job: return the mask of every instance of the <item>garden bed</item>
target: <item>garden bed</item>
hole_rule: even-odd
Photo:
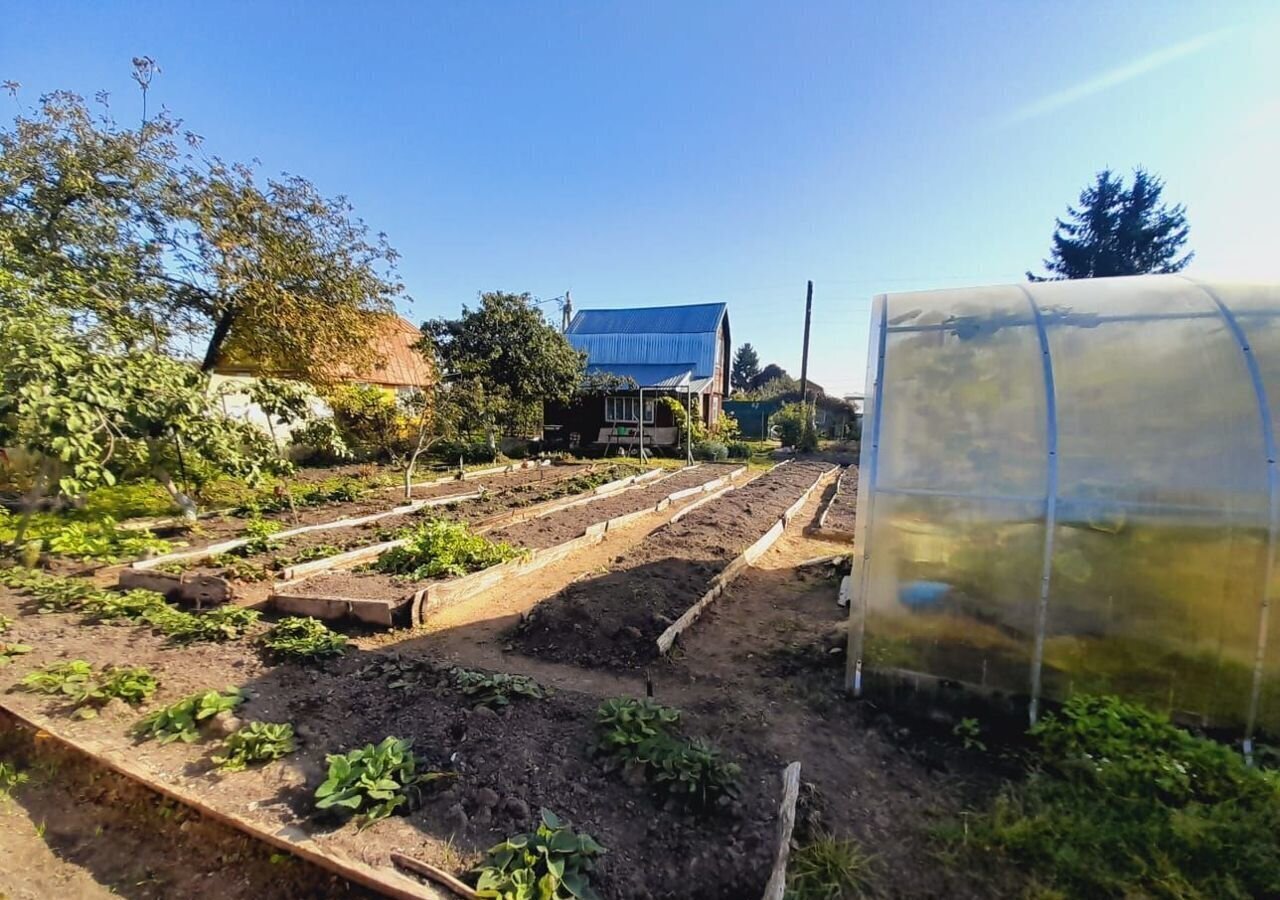
[[[637,781],[629,784],[590,755],[598,697],[561,690],[544,699],[518,699],[495,710],[473,708],[474,701],[458,692],[448,673],[423,654],[357,650],[319,667],[268,663],[248,641],[174,648],[135,626],[86,625],[65,614],[21,617],[13,632],[35,650],[5,672],[4,681],[16,681],[30,669],[74,654],[98,667],[110,664],[146,665],[161,683],[157,694],[139,710],[114,701],[92,720],[71,720],[60,702],[24,693],[5,694],[2,704],[139,771],[156,782],[184,790],[212,808],[251,821],[256,827],[387,871],[393,849],[459,874],[479,860],[483,850],[509,835],[532,829],[540,807],[549,807],[609,849],[592,881],[604,898],[681,897],[734,898],[758,895],[768,874],[782,760],[730,732],[715,738],[727,757],[741,765],[741,799],[701,815],[662,803]],[[278,763],[233,774],[216,772],[210,762],[219,747],[212,741],[138,744],[127,732],[141,714],[194,692],[227,686],[242,687],[251,697],[239,713],[242,718],[293,723],[300,738],[299,750]],[[325,776],[324,756],[381,740],[388,735],[411,739],[424,767],[449,775],[426,790],[420,807],[360,831],[353,822],[339,826],[317,820],[312,795]],[[692,737],[718,731],[718,721],[686,713],[682,730]],[[0,588],[0,610],[12,614],[17,608],[11,593]]]
[[[456,602],[513,575],[524,574],[602,538],[607,523],[653,512],[673,495],[691,496],[742,471],[732,466],[696,466],[656,480],[650,485],[614,491],[602,485],[602,496],[575,502],[565,507],[489,533],[488,538],[536,553],[462,577],[415,580],[362,568],[334,568],[306,578],[278,585],[272,600],[279,609],[329,618],[352,615],[372,623],[389,625],[397,621],[417,622],[445,603]],[[371,546],[367,555],[358,555],[349,561],[357,565],[379,550]]]
[[[815,531],[815,535],[830,539],[852,542],[854,537],[857,504],[858,470],[857,466],[848,466],[842,471],[837,483],[836,491],[820,514]]]
[[[764,535],[832,466],[824,462],[796,461],[777,466],[763,476],[659,529],[608,574],[573,584],[537,606],[511,636],[517,651],[548,660],[586,666],[622,669],[642,667],[658,656],[656,639],[708,591],[714,579],[750,546]]]

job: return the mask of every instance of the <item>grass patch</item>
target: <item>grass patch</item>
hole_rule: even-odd
[[[968,852],[1001,854],[1030,875],[1043,895],[1077,897],[1155,897],[1184,899],[1280,897],[1280,773],[1251,768],[1234,750],[1176,727],[1163,716],[1117,698],[1083,695],[1071,699],[1059,714],[1047,716],[1029,732],[1037,746],[1027,780],[1004,789],[988,812],[970,820],[967,836],[949,835]]]
[[[855,841],[842,839],[826,834],[819,834],[792,853],[787,866],[787,885],[783,900],[850,900],[868,895],[872,889],[871,877],[874,858]]]

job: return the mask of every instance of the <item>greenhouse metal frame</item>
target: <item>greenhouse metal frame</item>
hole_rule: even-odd
[[[1120,694],[1205,727],[1280,733],[1280,615],[1272,615],[1280,507],[1275,424],[1280,415],[1280,285],[1220,284],[1164,275],[1025,284],[878,296],[873,307],[858,504],[849,640],[849,686],[856,694],[883,684],[909,688],[962,686],[1022,708],[1034,723],[1043,705],[1083,691]]]

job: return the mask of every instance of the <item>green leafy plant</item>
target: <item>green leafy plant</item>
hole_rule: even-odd
[[[595,751],[606,758],[608,768],[639,772],[657,793],[696,810],[710,811],[724,798],[737,797],[740,766],[723,759],[717,749],[701,739],[686,739],[673,732],[680,721],[680,712],[645,699],[618,698],[606,701],[597,711],[597,738]]]
[[[464,524],[434,519],[408,530],[404,535],[406,543],[385,552],[371,565],[375,570],[389,574],[405,576],[414,579],[425,579],[446,576],[458,576],[481,570],[506,561],[527,556],[528,552],[505,543],[492,541],[473,533]]]
[[[19,684],[26,691],[50,695],[60,695],[67,698],[80,716],[86,718],[96,714],[91,707],[103,705],[111,699],[120,699],[132,705],[137,705],[152,695],[158,687],[157,679],[144,667],[125,667],[109,666],[96,674],[85,660],[72,660],[67,662],[52,664],[29,674]]]
[[[7,615],[0,614],[0,634],[4,634],[9,630],[13,623],[13,619]]]
[[[74,520],[63,523],[60,529],[45,538],[45,545],[50,552],[57,555],[81,560],[114,563],[123,559],[168,553],[172,547],[171,542],[158,538],[144,530],[136,531],[119,529],[115,520],[108,515],[97,519],[84,521]]]
[[[0,761],[0,798],[9,799],[13,790],[28,781],[28,775],[18,770],[14,764],[7,762]]]
[[[952,729],[953,735],[960,739],[965,750],[976,750],[986,752],[987,746],[980,738],[982,730],[980,723],[976,718],[964,717]]]
[[[279,570],[304,563],[337,555],[344,552],[344,548],[337,545],[325,543],[302,548],[294,554],[287,556],[276,556],[272,563],[272,568]]]
[[[29,645],[17,643],[12,643],[0,642],[0,668],[9,665],[13,658],[31,652],[33,648]]]
[[[234,687],[229,687],[221,692],[213,690],[191,695],[167,707],[157,710],[140,720],[134,727],[134,733],[145,739],[155,739],[162,744],[178,741],[190,743],[198,739],[200,725],[220,713],[235,710],[246,698],[244,692]]]
[[[843,840],[827,834],[819,834],[793,852],[787,865],[787,880],[784,900],[842,900],[870,895],[872,888],[871,876],[875,858],[854,841]]]
[[[360,814],[367,825],[391,815],[403,806],[413,804],[419,797],[420,785],[447,776],[443,773],[419,772],[411,741],[388,737],[376,746],[369,744],[345,754],[327,755],[328,777],[315,792],[316,808],[343,816]]]
[[[422,683],[423,679],[434,672],[434,668],[424,660],[402,657],[398,653],[378,657],[360,669],[358,673],[361,678],[385,680],[388,688],[395,690],[406,690],[417,686]]]
[[[1117,698],[1082,695],[1072,698],[1059,712],[1045,717],[1029,731],[1037,750],[1027,779],[1004,790],[988,812],[970,820],[961,845],[981,855],[996,852],[1012,858],[1046,888],[1066,896],[1109,897],[1234,898],[1280,896],[1280,775],[1248,766],[1234,750],[1174,726],[1167,718]]]
[[[227,737],[223,754],[213,756],[212,760],[219,769],[230,772],[243,770],[253,763],[275,761],[295,751],[296,745],[294,730],[290,723],[268,723],[255,721],[249,723]]]
[[[102,591],[92,596],[83,603],[83,609],[93,619],[99,621],[118,621],[141,622],[150,611],[166,606],[164,596],[156,592],[143,589],[136,589],[121,593]]]
[[[209,561],[212,565],[223,568],[222,575],[240,581],[252,583],[267,580],[270,576],[265,567],[228,553],[214,555]]]
[[[317,619],[310,617],[285,617],[278,622],[262,637],[262,643],[273,656],[303,661],[314,661],[326,658],[340,656],[345,652],[348,641],[344,635],[334,632]]]
[[[476,896],[490,900],[599,900],[588,879],[597,859],[607,851],[587,833],[577,833],[549,810],[542,809],[540,822],[535,832],[516,835],[489,849],[485,864],[477,868]]]
[[[276,547],[276,542],[272,540],[272,536],[284,529],[283,524],[277,521],[264,519],[259,517],[252,517],[245,524],[244,530],[246,542],[227,552],[238,557],[246,557],[266,552]]]
[[[544,699],[547,695],[547,690],[529,676],[500,673],[489,673],[456,667],[449,671],[455,687],[474,702],[476,706],[498,707],[508,705],[512,697],[523,697],[533,699]]]
[[[179,610],[167,604],[150,610],[143,614],[143,620],[157,631],[169,637],[174,643],[183,644],[202,642],[222,642],[236,640],[244,636],[259,619],[261,614],[256,610],[233,606],[224,606],[202,613],[190,613]]]
[[[63,577],[24,567],[0,569],[0,583],[34,599],[40,612],[45,613],[72,611],[79,608],[88,600],[102,593],[88,580]]]

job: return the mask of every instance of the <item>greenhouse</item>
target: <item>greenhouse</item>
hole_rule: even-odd
[[[1276,592],[1275,558],[1280,506],[1275,430],[1280,408],[1280,285],[1218,284],[1171,275],[1026,284],[879,296],[873,307],[850,622],[849,683],[854,691],[969,689],[963,695],[997,700],[1035,719],[1042,706],[1082,691],[1113,693],[1141,701],[1182,721],[1244,734],[1280,733],[1280,612],[1268,614]]]

